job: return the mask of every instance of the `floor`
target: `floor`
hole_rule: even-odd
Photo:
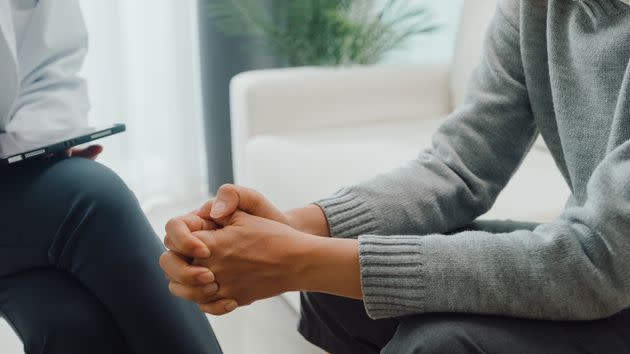
[[[321,354],[322,351],[308,343],[296,332],[297,312],[282,298],[278,297],[255,303],[247,307],[241,308],[229,315],[222,317],[208,317],[226,354],[267,354],[286,353]],[[163,234],[163,226],[170,217],[181,214],[193,209],[201,204],[203,199],[188,201],[153,206],[146,213],[159,236]],[[8,324],[0,319],[0,352],[4,354],[18,354],[23,353],[22,345]]]
[[[23,353],[22,349],[22,345],[17,337],[14,333],[10,326],[4,320],[0,320],[0,348],[2,353],[12,354],[15,353]]]

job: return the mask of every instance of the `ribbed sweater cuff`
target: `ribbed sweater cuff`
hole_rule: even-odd
[[[411,313],[426,313],[425,302],[425,290],[426,282],[422,280],[426,271],[423,266],[423,254],[420,236],[381,236],[365,235],[359,237],[359,254],[361,274],[361,283],[366,311],[370,317],[375,319],[407,315]]]
[[[333,196],[316,202],[322,209],[328,221],[330,236],[340,238],[355,238],[363,234],[378,234],[379,230],[378,223],[374,215],[373,209],[369,207],[368,203],[348,189],[343,189]]]

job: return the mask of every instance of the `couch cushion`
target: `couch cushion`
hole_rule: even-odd
[[[238,182],[260,190],[282,209],[297,207],[329,195],[344,186],[356,183],[378,173],[387,171],[413,158],[424,148],[430,145],[431,135],[444,119],[440,118],[415,121],[396,121],[379,124],[364,125],[359,127],[330,129],[283,135],[270,135],[253,137],[247,145],[245,155],[245,178]],[[494,207],[483,217],[490,218],[535,221],[548,221],[558,216],[569,194],[568,189],[548,152],[535,146],[513,179],[501,194]]]

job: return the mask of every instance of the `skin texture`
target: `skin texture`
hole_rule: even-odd
[[[329,237],[327,221],[321,209],[314,205],[283,213],[259,193],[251,189],[233,185],[225,185],[220,188],[215,199],[209,201],[196,211],[170,220],[166,226],[165,245],[169,250],[160,257],[160,264],[170,282],[169,289],[175,295],[197,303],[204,312],[216,315],[226,314],[241,306],[288,291],[316,291],[360,299],[362,295],[360,285],[357,240],[334,239]]]
[[[92,145],[85,148],[75,148],[69,149],[65,152],[68,156],[77,157],[87,158],[95,161],[99,154],[103,151],[103,147],[100,145]]]

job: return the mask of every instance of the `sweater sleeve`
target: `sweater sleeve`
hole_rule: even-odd
[[[404,167],[343,190],[335,196],[319,202],[328,218],[332,234],[341,237],[358,237],[362,288],[367,312],[374,319],[437,312],[469,313],[553,320],[590,320],[608,317],[630,305],[630,216],[630,141],[624,142],[609,153],[592,173],[583,204],[567,207],[559,218],[534,229],[495,234],[479,231],[469,231],[447,236],[442,233],[467,224],[491,206],[496,196],[518,166],[536,134],[529,106],[519,53],[518,38],[518,7],[512,0],[501,1],[486,40],[484,56],[471,86],[466,104],[448,120],[435,136],[432,148]]]
[[[580,206],[567,207],[559,218],[532,231],[522,230],[501,234],[472,231],[448,236],[437,234],[426,236],[359,236],[359,246],[362,286],[366,308],[371,317],[378,318],[433,312],[452,312],[486,314],[552,320],[594,320],[608,317],[630,306],[630,214],[630,140],[612,151],[596,169],[588,183],[586,202]]]
[[[474,74],[463,106],[451,115],[433,136],[432,147],[402,167],[340,191],[334,196],[317,202],[328,218],[331,236],[353,238],[366,233],[383,235],[406,234],[425,234],[455,230],[470,223],[490,208],[529,150],[537,134],[527,92],[520,53],[517,3],[511,0],[501,2],[486,36],[483,56]]]

